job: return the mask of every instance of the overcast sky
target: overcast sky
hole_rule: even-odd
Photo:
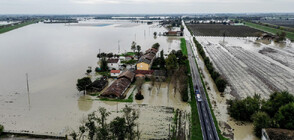
[[[280,12],[294,12],[294,0],[0,0],[0,14],[165,14],[188,13],[257,13]]]

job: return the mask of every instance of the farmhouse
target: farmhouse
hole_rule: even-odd
[[[133,80],[135,75],[136,74],[129,70],[124,72],[119,75],[117,80],[112,83],[100,96],[102,97],[117,98],[121,98],[121,99],[125,97],[125,92],[128,88]]]
[[[167,32],[166,32],[162,35],[167,36],[183,36],[183,32],[181,31],[169,31]]]
[[[109,70],[118,70],[120,67],[120,59],[111,59],[113,58],[107,60],[107,65]]]
[[[151,48],[152,49],[148,49],[145,54],[145,55],[142,56],[139,60],[136,66],[137,66],[137,70],[150,70],[151,67],[154,59],[156,55],[156,54],[158,51],[157,49]]]
[[[121,71],[119,70],[111,70],[110,72],[110,76],[113,77],[118,77],[121,73]]]

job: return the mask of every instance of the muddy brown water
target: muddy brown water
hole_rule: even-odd
[[[40,23],[27,26],[0,35],[0,120],[0,124],[4,125],[6,130],[14,132],[23,132],[50,135],[58,135],[63,136],[67,133],[77,129],[79,125],[89,113],[98,109],[98,107],[103,107],[112,112],[112,118],[120,114],[115,113],[117,109],[122,109],[127,103],[123,103],[96,101],[89,100],[91,96],[85,96],[77,91],[75,85],[77,79],[83,77],[88,66],[97,67],[97,60],[96,56],[99,51],[117,53],[120,45],[120,52],[132,51],[130,49],[132,41],[136,41],[141,46],[143,51],[149,48],[157,41],[166,54],[173,49],[179,49],[179,38],[175,37],[167,37],[159,36],[154,39],[153,32],[163,32],[167,30],[155,24],[150,25],[134,23],[129,21],[97,20],[85,21],[82,25],[78,24],[71,25],[59,24],[46,24]],[[167,104],[166,95],[160,94],[150,98],[146,96],[147,100],[142,103],[133,102],[135,107],[141,110],[141,115],[142,129],[145,138],[159,137],[166,138],[166,128],[170,122],[170,118],[173,117],[173,113],[164,113],[163,110],[167,107],[176,107],[188,110],[187,107],[182,107],[181,103],[177,101],[176,106],[171,103]],[[30,95],[27,94],[25,73],[29,73],[29,79]],[[155,129],[158,125],[165,126],[162,131]],[[136,104],[147,104],[147,107],[136,106]],[[165,102],[164,105],[160,104],[161,100]],[[155,135],[156,130],[161,132]]]

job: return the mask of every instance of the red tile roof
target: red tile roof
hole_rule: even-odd
[[[107,63],[118,63],[119,59],[109,59],[108,58]]]
[[[120,73],[120,70],[111,70],[110,73]]]

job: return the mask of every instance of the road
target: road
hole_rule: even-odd
[[[200,93],[202,98],[202,102],[198,102],[196,98],[198,112],[200,121],[203,138],[203,140],[219,140],[218,134],[213,120],[210,108],[208,104],[208,100],[207,100],[206,96],[200,77],[198,69],[196,65],[195,60],[196,56],[194,54],[196,50],[196,49],[193,42],[192,41],[192,37],[189,33],[185,25],[185,33],[184,35],[186,40],[188,56],[189,61],[191,70],[191,74],[193,82],[194,91],[196,91],[196,84],[200,90]],[[192,49],[193,47],[194,51],[193,53]],[[195,96],[194,96],[195,98],[197,97]]]

